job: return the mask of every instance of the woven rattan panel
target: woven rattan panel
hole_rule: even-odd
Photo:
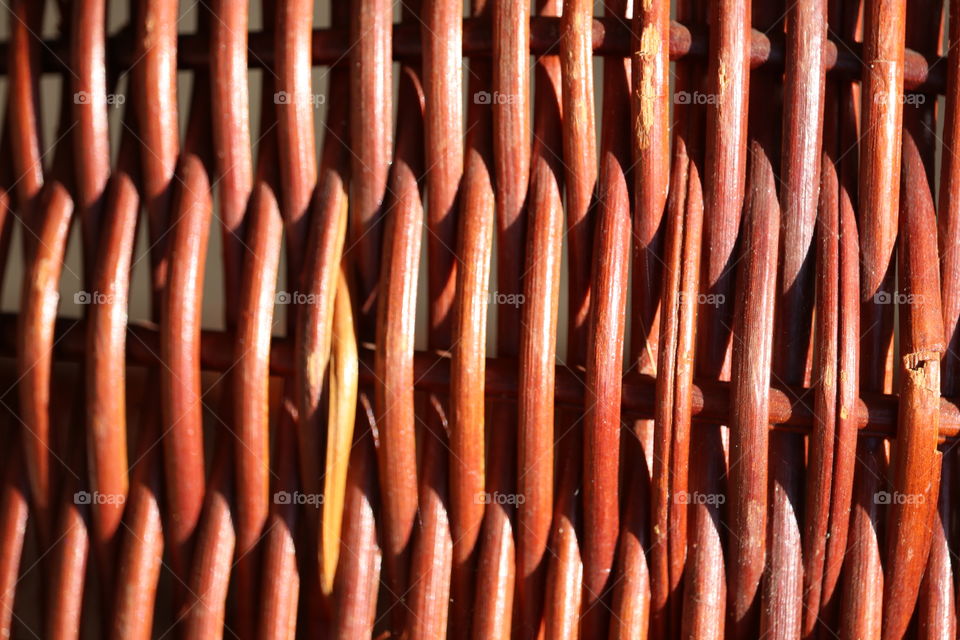
[[[310,0],[255,1],[256,29],[246,0],[2,1],[9,27],[0,58],[7,100],[0,139],[0,266],[20,302],[0,320],[0,636],[20,638],[608,638],[955,638],[960,527],[956,511],[960,294],[960,166],[955,149],[960,111],[960,0],[577,0],[335,1],[320,27]],[[108,4],[129,4],[128,24],[108,29]],[[130,320],[133,299],[149,300],[147,318]],[[186,34],[179,20],[187,4],[199,20]],[[61,304],[67,275],[81,286]],[[68,260],[71,237],[78,239],[80,259]],[[40,79],[61,81],[55,97]]]

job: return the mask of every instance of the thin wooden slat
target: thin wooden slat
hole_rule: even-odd
[[[222,224],[224,277],[224,310],[227,326],[234,327],[239,310],[238,299],[242,269],[243,244],[245,235],[244,219],[253,183],[253,169],[250,134],[249,95],[247,79],[248,4],[215,0],[210,7],[213,17],[210,21],[211,29],[209,41],[212,125],[213,144],[216,150],[214,179],[220,199],[219,218]]]
[[[358,367],[356,338],[351,296],[345,273],[340,267],[333,317],[330,383],[330,399],[328,411],[328,435],[325,485],[324,490],[323,541],[329,541],[329,547],[322,547],[321,567],[325,572],[320,578],[330,582],[322,585],[326,593],[332,593],[340,553],[339,544],[342,528],[347,477],[357,405]]]
[[[956,281],[959,271],[956,236],[960,230],[957,224],[957,189],[960,164],[946,141],[954,139],[958,114],[957,88],[960,77],[960,55],[955,46],[960,36],[960,2],[950,2],[948,6],[949,16],[947,88],[943,124],[943,139],[939,141],[942,149],[939,193],[937,204],[938,247],[940,258],[941,295],[944,329],[947,345],[941,363],[941,394],[945,396],[955,392],[957,376],[957,323],[959,318],[960,291]],[[955,548],[955,537],[949,527],[943,529],[954,501],[957,469],[957,451],[945,451],[942,458],[943,464],[939,501],[941,518],[934,525],[934,538],[929,571],[933,576],[942,576],[940,581],[928,580],[929,586],[921,591],[921,599],[927,589],[932,594],[920,603],[921,612],[930,614],[921,617],[921,637],[934,638],[955,634],[957,625],[955,593],[957,588],[956,578],[951,573],[951,567],[943,562],[944,554]],[[950,579],[951,584],[943,585],[942,578]]]
[[[223,638],[228,586],[230,582],[230,573],[223,568],[232,565],[236,544],[236,539],[231,502],[233,497],[231,456],[233,452],[229,447],[220,447],[214,460],[202,518],[197,533],[198,548],[188,586],[188,594],[183,611],[182,635],[187,639],[214,638]],[[114,637],[121,638],[124,627],[119,627]],[[149,634],[150,630],[148,626],[144,631]]]

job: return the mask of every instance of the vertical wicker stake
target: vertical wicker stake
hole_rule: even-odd
[[[425,96],[424,150],[427,190],[429,289],[429,346],[433,349],[450,349],[458,341],[454,335],[456,287],[461,266],[454,251],[457,241],[458,195],[463,168],[462,3],[454,0],[427,0],[421,10],[424,51],[422,68]],[[469,634],[471,604],[473,600],[473,572],[476,545],[484,512],[484,503],[476,498],[485,490],[484,420],[453,423],[452,411],[446,414],[449,419],[449,476],[450,534],[453,541],[453,575],[449,577],[451,606],[449,631],[453,637]],[[428,426],[443,432],[444,427],[438,424],[447,401],[441,396],[431,396],[427,416]],[[438,484],[447,485],[446,477],[438,474]]]
[[[429,392],[421,400],[422,430],[422,470],[419,475],[419,519],[411,566],[410,608],[408,626],[410,637],[427,639],[442,636],[450,629],[465,634],[469,624],[469,596],[451,593],[455,540],[460,564],[456,577],[461,587],[470,574],[462,570],[476,539],[482,514],[476,499],[476,488],[483,483],[483,434],[481,429],[453,432],[449,429],[446,394]],[[443,0],[446,6],[441,8],[445,16],[434,15],[438,8],[428,0],[419,12],[443,35],[440,43],[431,42],[435,36],[426,38],[427,45],[423,59],[424,77],[429,78],[421,117],[425,120],[421,137],[426,171],[420,170],[427,182],[427,258],[429,266],[428,299],[428,345],[429,349],[448,350],[452,347],[453,307],[458,266],[454,254],[456,223],[456,197],[462,170],[462,93],[459,4]],[[454,531],[451,520],[453,513],[470,515],[465,519],[456,518],[460,529]],[[465,475],[472,476],[467,490],[460,484]],[[407,9],[413,19],[415,6]]]
[[[166,474],[169,485],[167,497],[174,510],[170,535],[172,557],[183,563],[179,569],[185,578],[192,551],[192,537],[199,519],[205,484],[202,420],[202,393],[200,375],[200,321],[204,266],[212,206],[206,172],[197,155],[187,155],[181,164],[176,200],[171,208],[173,220],[170,233],[169,266],[160,317],[164,330],[161,334],[161,356],[164,366],[161,371],[161,399],[163,404],[164,456]]]
[[[673,298],[661,305],[661,276],[663,260],[661,256],[662,224],[670,177],[669,76],[669,3],[646,2],[634,8],[633,33],[633,80],[631,90],[631,113],[633,130],[634,196],[633,232],[635,244],[632,347],[638,358],[637,366],[642,372],[656,375],[662,364],[666,370],[657,388],[661,398],[661,413],[655,417],[653,469],[651,559],[651,630],[656,635],[668,633],[672,624],[669,606],[678,614],[680,568],[685,551],[686,507],[671,505],[673,473],[686,474],[686,468],[674,467],[674,427],[670,408],[674,389],[674,352],[665,354],[658,363],[658,325],[661,313],[664,319],[675,308]],[[678,204],[685,201],[685,185],[679,185]],[[682,243],[682,231],[678,231],[674,248],[678,250]],[[680,457],[685,456],[685,447],[680,443]],[[679,204],[679,215],[683,216],[683,205]],[[664,332],[663,337],[670,339],[673,335]]]
[[[818,137],[816,129],[804,132],[814,138],[803,151],[793,150],[784,159],[783,170],[792,181],[782,186],[783,210],[777,196],[777,185],[775,181],[777,126],[783,105],[778,100],[763,96],[776,96],[776,76],[757,69],[751,80],[750,109],[750,151],[745,216],[755,215],[754,208],[777,217],[781,232],[777,242],[778,252],[766,255],[785,270],[777,278],[774,302],[768,309],[769,323],[758,331],[774,330],[770,382],[781,384],[781,374],[802,386],[808,370],[811,296],[803,273],[797,273],[806,261],[812,239],[816,180],[805,182],[803,186],[814,192],[798,207],[790,188],[796,189],[797,163],[805,162],[807,171],[816,166]],[[795,433],[771,432],[767,444],[765,434],[747,434],[745,440],[756,438],[757,444],[746,444],[742,439],[743,459],[734,458],[735,440],[731,419],[730,478],[735,484],[743,466],[755,485],[766,484],[768,501],[765,548],[766,564],[760,601],[759,634],[771,638],[796,638],[800,634],[802,603],[802,564],[799,513],[804,447],[803,439]],[[753,24],[762,31],[779,27],[784,8],[772,3],[756,3]],[[750,345],[750,339],[739,338],[735,319],[734,364],[737,360],[737,347]],[[748,298],[755,279],[738,280],[738,301],[743,287]],[[731,379],[735,386],[730,398],[740,397],[736,363]],[[765,455],[766,474],[749,468]],[[731,498],[736,508],[738,490],[731,488]],[[741,239],[746,249],[753,242],[744,235]],[[791,82],[786,80],[786,98],[790,99]],[[800,26],[795,19],[787,21],[790,28]],[[761,297],[757,297],[754,304],[769,304]],[[780,248],[784,256],[783,264],[777,259]],[[784,155],[790,143],[784,135]],[[732,417],[740,410],[732,406]]]
[[[708,316],[699,334],[698,353],[706,370],[715,376],[726,368],[733,311],[733,271],[729,268],[734,258],[733,249],[738,230],[745,178],[750,17],[750,3],[743,0],[718,0],[711,4],[711,53],[709,58],[707,91],[714,99],[708,104],[704,188],[706,265],[702,290],[716,297],[719,309]],[[749,534],[740,536],[749,525],[745,513],[738,511],[736,498],[731,495],[730,516],[739,542],[728,547],[727,561],[729,569],[728,600],[728,633],[737,638],[752,635],[750,613],[756,595],[763,562],[762,549],[748,544]],[[761,480],[748,476],[741,486],[745,488]],[[738,543],[753,551],[744,558],[737,548]],[[764,533],[753,531],[753,541]],[[731,453],[731,466],[738,457]]]
[[[426,507],[418,502],[418,468],[412,463],[416,456],[413,352],[415,310],[423,218],[423,208],[416,179],[423,171],[423,92],[417,72],[405,66],[401,73],[398,112],[407,124],[398,131],[397,143],[384,204],[386,219],[384,230],[383,270],[378,292],[377,343],[383,346],[376,354],[375,373],[381,381],[375,393],[379,436],[379,451],[382,493],[385,499],[404,507],[404,516],[412,518],[406,544],[397,547],[396,563],[402,560],[403,590],[391,596],[405,598],[407,603],[394,615],[397,622],[402,621],[404,633],[422,638],[418,624],[432,624],[434,617],[418,607],[424,589],[425,571],[421,564],[415,563],[409,568],[411,549],[415,558],[420,544],[417,510],[426,520]],[[399,524],[388,521],[385,525],[389,531]],[[423,437],[433,439],[423,430]]]
[[[941,393],[945,397],[956,395],[957,385],[958,323],[960,299],[960,287],[957,282],[960,269],[957,261],[960,244],[958,240],[957,189],[960,166],[946,141],[955,139],[958,113],[957,89],[960,71],[960,53],[956,46],[960,38],[960,2],[954,1],[949,2],[949,38],[945,48],[948,54],[947,90],[943,132],[939,198],[937,203],[938,245],[941,262],[941,291],[943,310],[944,336],[947,343],[941,366]],[[930,556],[929,579],[930,602],[926,608],[935,610],[929,617],[928,628],[943,629],[945,633],[955,634],[957,626],[955,593],[956,589],[951,563],[944,562],[952,552],[949,524],[953,507],[956,502],[957,454],[956,449],[944,452],[940,492],[941,518],[934,525],[936,535]]]
[[[780,220],[775,181],[766,138],[761,134],[751,137],[747,191],[740,242],[741,252],[737,273],[737,290],[733,331],[733,355],[731,372],[729,470],[730,518],[733,536],[729,543],[728,552],[731,578],[728,598],[733,601],[728,630],[736,639],[755,635],[760,602],[760,582],[765,563],[768,496],[768,432],[770,370],[772,346],[777,253]]]
[[[13,168],[18,209],[22,212],[25,227],[24,246],[29,260],[40,225],[41,216],[39,198],[44,179],[41,149],[38,89],[39,76],[38,61],[38,44],[30,34],[42,24],[45,3],[30,3],[25,0],[19,0],[11,7],[11,59],[9,107],[12,134]],[[42,417],[33,417],[31,405],[35,395],[28,379],[21,387],[26,398],[25,414],[21,418],[28,427],[20,441],[24,448],[25,464],[34,512],[38,518],[38,533],[43,545],[48,543],[52,525],[48,426],[38,422]],[[39,346],[30,342],[30,336],[21,334],[24,350]],[[24,353],[19,358],[26,358],[26,366],[30,367],[37,359],[36,355]]]
[[[893,267],[891,262],[897,229],[900,159],[900,136],[905,2],[891,1],[865,4],[863,33],[864,57],[858,211],[861,247],[861,373],[864,390],[883,390],[888,381],[887,360],[892,341],[892,305],[878,303],[890,299]],[[867,637],[879,637],[883,603],[883,580],[880,553],[877,494],[883,487],[879,484],[885,457],[881,440],[869,439],[859,443],[853,514],[850,539],[862,541],[852,549],[844,597],[842,632]]]
[[[529,3],[521,0],[492,0],[492,80],[490,92],[493,116],[493,141],[494,179],[497,216],[497,272],[496,293],[508,296],[520,296],[525,250],[524,241],[526,224],[524,206],[530,174],[529,123]],[[517,626],[512,632],[530,635],[538,623],[540,612],[539,591],[531,580],[542,558],[543,550],[534,536],[535,529],[531,525],[531,513],[526,502],[517,509],[516,528],[516,584],[514,592]],[[498,356],[515,357],[519,356],[520,310],[518,306],[504,304],[497,307]],[[516,424],[511,408],[492,404],[493,423]],[[523,495],[523,487],[520,483],[523,472],[522,462],[517,460],[516,492]],[[513,447],[519,457],[520,447]]]
[[[524,498],[519,507],[519,531],[521,546],[522,587],[520,605],[520,637],[534,637],[542,629],[549,534],[553,511],[554,464],[554,388],[556,365],[555,349],[559,306],[560,267],[563,223],[562,186],[561,96],[559,59],[553,54],[537,57],[535,65],[535,97],[529,188],[527,195],[527,222],[520,303],[518,425],[518,462],[517,495]],[[538,15],[557,16],[561,10],[558,0],[538,0]],[[528,135],[526,130],[517,130],[513,142],[525,143]],[[527,65],[526,54],[521,64]]]
[[[932,538],[931,517],[936,511],[941,461],[937,446],[940,417],[940,359],[945,348],[940,296],[935,213],[929,182],[916,140],[920,126],[912,116],[903,137],[902,206],[900,224],[899,263],[902,285],[898,294],[907,302],[901,306],[901,383],[897,433],[892,462],[892,489],[887,526],[886,564],[884,568],[884,594],[883,639],[901,638],[906,632],[916,601]]]
[[[26,427],[24,438],[32,455],[26,459],[33,462],[30,479],[40,541],[45,550],[54,549],[52,584],[47,598],[54,613],[45,623],[49,635],[63,634],[79,623],[82,600],[71,596],[71,591],[81,583],[88,552],[87,530],[78,511],[69,507],[65,511],[75,522],[67,522],[53,507],[52,464],[54,460],[51,447],[54,443],[51,437],[51,399],[53,332],[58,299],[57,287],[66,250],[66,242],[73,212],[73,202],[62,182],[55,179],[46,182],[40,196],[37,212],[39,219],[37,245],[28,263],[21,292],[21,308],[18,331],[18,363],[21,419]],[[63,553],[68,546],[74,548],[73,557]]]
[[[603,76],[603,126],[600,142],[600,178],[597,185],[597,216],[603,240],[594,232],[595,264],[593,291],[603,292],[603,300],[590,315],[601,330],[591,351],[593,385],[592,396],[603,401],[595,407],[595,429],[600,437],[608,437],[611,421],[620,425],[621,415],[610,407],[614,397],[619,405],[620,388],[609,385],[607,376],[621,377],[614,367],[623,367],[619,355],[622,345],[619,341],[626,333],[626,327],[613,318],[601,316],[600,304],[609,313],[619,305],[627,304],[627,299],[619,289],[625,282],[630,260],[618,252],[630,250],[630,233],[631,121],[631,100],[630,73],[633,62],[612,56],[604,59]],[[650,612],[650,579],[645,549],[649,537],[647,514],[649,473],[640,440],[637,433],[621,428],[618,433],[624,445],[620,452],[620,460],[629,461],[626,473],[622,474],[621,493],[624,512],[619,518],[618,560],[608,582],[613,584],[613,596],[610,602],[610,636],[614,638],[629,637],[633,629],[647,629]],[[626,14],[626,3],[615,1],[605,4],[607,15],[622,16]],[[632,352],[645,351],[644,346],[635,344]],[[652,100],[658,104],[666,97],[654,95]],[[569,501],[569,497],[560,494],[558,500]]]
[[[837,617],[841,599],[840,575],[846,555],[856,460],[858,428],[854,419],[854,407],[859,394],[860,296],[860,257],[854,207],[857,173],[856,159],[852,157],[858,147],[857,103],[852,82],[840,79],[831,79],[825,98],[823,149],[826,160],[822,165],[821,208],[827,207],[833,197],[837,198],[840,241],[839,252],[839,306],[836,426],[829,534],[827,542],[821,603],[823,624],[833,629],[838,628]],[[829,17],[830,29],[848,36],[856,32],[858,7],[848,3],[831,3]]]
[[[953,593],[953,581],[947,530],[950,519],[948,504],[953,501],[951,487],[954,482],[952,446],[948,444],[941,450],[948,453],[939,460],[937,509],[930,505],[931,516],[930,523],[931,535],[930,548],[915,610],[918,621],[919,635],[947,634],[956,635],[955,599]],[[917,169],[927,176],[927,185],[916,186],[932,193],[935,184],[937,163],[937,100],[935,96],[923,94],[906,94],[904,100],[904,137],[911,135],[922,163]],[[906,29],[906,47],[931,58],[940,55],[943,37],[944,2],[923,0],[909,5]],[[930,203],[932,215],[936,218],[933,196],[926,196]],[[941,393],[943,387],[941,374]]]
[[[252,549],[267,517],[269,488],[268,403],[269,381],[263,382],[264,367],[269,367],[268,354],[263,352],[263,330],[258,321],[271,325],[273,308],[255,297],[245,297],[243,311],[235,293],[252,280],[243,280],[245,214],[252,187],[253,177],[245,55],[247,46],[247,6],[217,1],[213,6],[211,49],[211,108],[215,114],[212,132],[216,148],[226,151],[216,155],[216,177],[220,195],[223,245],[226,325],[235,331],[240,317],[245,324],[237,349],[239,370],[232,372],[237,404],[232,415],[236,423],[237,442],[228,439],[229,447],[235,449],[238,491],[237,525],[241,560],[237,566],[240,598],[248,602],[241,610],[252,610],[255,599]],[[279,234],[280,226],[269,219],[270,214],[279,215],[273,195],[260,192],[257,202],[262,205],[258,214],[260,252],[269,247],[270,234]],[[258,285],[271,274],[270,287],[275,287],[278,253],[261,260],[261,255],[250,252],[249,259],[257,261],[248,276]],[[219,528],[209,519],[209,507],[202,534],[210,535]],[[211,477],[225,482],[228,474],[222,471]],[[198,541],[201,549],[209,548],[207,540]],[[211,492],[223,491],[221,487],[210,487]]]
[[[106,266],[106,280],[96,280],[96,248],[110,161],[105,64],[105,2],[97,1],[75,4],[72,19],[72,59],[74,68],[79,75],[73,82],[73,95],[90,98],[79,102],[75,98],[73,112],[78,126],[75,150],[76,182],[79,209],[84,231],[85,291],[108,293],[102,306],[98,303],[87,308],[90,327],[88,334],[92,360],[96,357],[96,335],[119,336],[124,332],[127,291],[121,291],[117,301],[111,287],[117,273]],[[124,390],[124,341],[115,339],[106,352],[106,360],[115,367],[99,370],[96,364],[90,364],[87,405],[90,409],[87,446],[95,463],[91,465],[91,487],[105,494],[126,496],[129,487],[126,435],[126,412],[125,391],[117,394],[116,383]],[[113,571],[109,568],[125,500],[93,506],[95,554],[105,591],[111,598]],[[120,261],[119,268],[130,269],[130,249],[126,253],[114,254]],[[127,225],[131,236],[132,226],[120,217],[117,224]]]
[[[683,294],[678,319],[677,358],[675,392],[675,430],[674,457],[680,469],[683,452],[691,450],[691,419],[693,364],[698,314],[699,268],[702,247],[700,241],[703,222],[703,202],[697,162],[675,151],[676,161],[688,167],[672,174],[684,178],[671,184],[686,185],[683,211],[675,214],[683,216],[684,243],[682,257],[683,275],[678,294]],[[694,504],[688,517],[688,542],[683,589],[682,607],[681,638],[722,637],[724,629],[722,612],[726,601],[724,566],[721,543],[718,527],[719,500]],[[722,474],[723,454],[718,427],[710,424],[689,456],[689,472],[686,485],[681,482],[682,474],[676,473],[675,495],[720,495],[719,479]],[[682,198],[678,191],[677,200]]]
[[[604,102],[604,125],[601,143],[601,160],[598,184],[591,279],[590,319],[587,345],[583,435],[583,587],[581,623],[581,638],[605,638],[610,628],[609,612],[615,555],[620,528],[620,452],[621,430],[620,401],[627,292],[627,275],[630,259],[630,195],[628,186],[630,158],[628,119],[630,86],[625,63],[618,58],[605,61]]]
[[[563,117],[562,121],[564,177],[566,184],[566,227],[564,240],[567,246],[568,303],[565,365],[577,369],[584,366],[591,298],[590,267],[593,234],[591,208],[597,174],[597,163],[594,103],[592,24],[593,3],[578,0],[564,2],[560,24],[560,53]],[[583,567],[577,531],[580,515],[578,490],[581,486],[583,411],[579,407],[557,411],[556,419],[554,509],[549,545],[552,551],[548,560],[546,601],[559,605],[545,608],[544,631],[548,637],[565,638],[575,637],[580,629]]]
[[[783,216],[779,286],[779,327],[775,341],[775,363],[779,380],[788,384],[803,384],[812,309],[814,264],[810,259],[820,185],[821,153],[825,75],[823,48],[827,32],[827,1],[790,4],[786,18],[788,51],[785,75],[782,150],[782,178],[781,201]],[[804,614],[803,633],[809,637],[819,609],[820,588],[833,464],[833,396],[824,401],[830,405],[829,414],[815,425],[811,441],[807,480],[807,502],[804,538],[804,592],[808,603]],[[816,388],[835,390],[835,345],[836,341],[835,312],[837,303],[835,298],[825,303],[822,320],[827,323],[821,334],[826,342],[815,349],[822,359],[813,371]],[[777,470],[801,476],[798,471],[803,465],[803,441],[795,436],[773,436],[773,449],[783,441],[787,465],[773,462]],[[773,531],[782,516],[792,510],[795,496],[776,490]],[[835,261],[838,227],[835,220],[821,226],[821,233],[831,236],[833,242],[827,245],[826,255]],[[795,539],[786,537],[779,545],[774,535],[773,565],[779,548],[787,554],[799,554]],[[800,597],[800,583],[791,579],[800,575],[797,567],[787,579],[796,590],[791,596]],[[800,600],[783,602],[786,609],[797,613],[802,607]],[[828,291],[836,290],[837,276],[826,275]]]
[[[88,406],[116,410],[114,403],[121,404],[126,393],[123,374],[105,375],[108,371],[124,372],[126,367],[125,341],[126,305],[129,293],[129,277],[140,201],[136,183],[138,165],[136,144],[131,131],[123,132],[116,170],[111,176],[106,196],[101,241],[105,248],[98,256],[93,291],[111,291],[105,303],[90,310],[88,332],[88,356],[89,380],[113,380],[109,392],[93,383],[87,387],[88,394],[99,394],[96,401],[88,395]],[[164,547],[160,511],[160,453],[154,447],[158,433],[158,419],[144,421],[138,440],[136,462],[131,474],[130,487],[124,513],[126,526],[120,535],[113,614],[111,623],[113,637],[150,638],[154,614],[154,603]],[[104,334],[112,337],[106,341],[99,338]]]
[[[488,60],[475,58],[470,61],[468,86],[467,133],[463,177],[461,183],[457,257],[456,311],[454,317],[450,412],[452,432],[464,425],[486,426],[484,464],[486,476],[483,480],[486,494],[506,495],[510,492],[515,464],[511,453],[514,435],[509,422],[485,419],[485,386],[487,311],[490,294],[493,232],[496,212],[493,186],[492,147],[492,111],[489,101],[478,99],[491,92],[491,66]],[[506,640],[510,637],[515,573],[515,555],[511,505],[494,502],[486,505],[475,553],[476,574],[470,587],[473,591],[471,622],[474,636]],[[489,19],[491,2],[475,1],[470,13]],[[457,577],[454,577],[454,599],[458,597]],[[491,403],[491,413],[504,408]]]
[[[12,156],[13,182],[17,208],[25,229],[35,233],[24,233],[24,248],[28,255],[36,241],[36,231],[39,225],[39,217],[36,200],[44,181],[44,168],[40,110],[39,81],[40,76],[39,55],[41,44],[33,34],[41,32],[46,2],[31,2],[27,0],[15,0],[9,8],[11,20],[8,108],[9,118],[5,131],[9,131],[11,141],[9,150]],[[28,452],[27,457],[28,470],[33,468],[34,463]]]

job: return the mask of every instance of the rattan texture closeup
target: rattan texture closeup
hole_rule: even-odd
[[[20,287],[17,310],[0,314],[0,638],[320,638],[627,639],[956,638],[960,569],[960,339],[960,0],[501,0],[335,0],[322,28],[311,0],[253,0],[265,26],[253,30],[247,0],[0,0],[10,28],[0,53],[7,98],[0,136],[0,258],[6,287]],[[71,233],[80,237],[80,318],[64,316],[60,298]],[[203,311],[206,267],[219,264],[222,329],[209,329]],[[110,3],[129,5],[129,24],[114,32],[107,27]],[[149,299],[149,321],[130,321],[130,301],[141,292]],[[181,4],[199,11],[196,31],[180,33]],[[59,115],[54,139],[44,140],[43,115]],[[149,265],[148,292],[132,276],[141,260]],[[61,79],[56,105],[40,80]],[[262,89],[249,86],[253,67],[262,71]],[[59,26],[54,37],[42,36],[52,14]]]

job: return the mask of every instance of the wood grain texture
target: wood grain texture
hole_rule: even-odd
[[[921,589],[920,612],[920,637],[935,638],[956,634],[956,580],[950,567],[944,563],[952,543],[950,525],[945,524],[955,491],[957,468],[956,451],[946,451],[942,458],[942,467],[938,506],[938,515],[933,524],[934,534],[926,577]],[[940,189],[937,202],[938,250],[940,257],[941,298],[946,349],[941,360],[941,392],[943,396],[953,394],[956,385],[957,359],[955,354],[958,295],[955,278],[958,270],[955,236],[958,232],[956,221],[957,164],[955,156],[942,141],[943,154],[941,158]],[[949,12],[950,28],[947,41],[948,61],[948,78],[943,127],[945,139],[951,139],[957,126],[956,95],[959,66],[957,53],[952,50],[960,35],[960,4],[952,1],[946,8]]]
[[[936,511],[941,461],[935,434],[939,429],[940,361],[945,345],[940,297],[939,270],[937,266],[936,225],[933,201],[916,138],[916,119],[911,118],[903,137],[903,169],[901,177],[902,210],[900,220],[899,271],[902,275],[900,288],[907,304],[897,304],[902,314],[900,322],[900,399],[897,438],[892,457],[891,496],[887,525],[883,629],[883,638],[900,638],[905,634],[917,598],[933,535],[931,524]]]
[[[761,142],[753,139],[750,144],[750,171],[741,240],[741,259],[737,268],[737,281],[752,284],[749,289],[738,286],[733,329],[733,347],[730,430],[729,515],[734,537],[727,550],[730,569],[728,631],[734,637],[749,637],[755,633],[760,602],[759,587],[765,561],[768,494],[768,429],[766,424],[772,350],[774,293],[779,220],[775,183],[768,153]]]
[[[813,364],[816,378],[814,386],[822,396],[814,401],[820,409],[810,447],[806,478],[794,469],[803,466],[803,442],[796,438],[775,439],[774,446],[784,458],[774,466],[785,473],[784,482],[776,482],[774,521],[783,523],[789,533],[781,538],[782,557],[775,552],[771,560],[775,572],[782,559],[783,589],[775,589],[786,611],[800,610],[795,598],[805,598],[801,631],[806,638],[813,633],[819,608],[833,466],[836,377],[837,272],[839,225],[835,216],[819,223],[821,241],[831,243],[814,249],[813,238],[818,216],[825,93],[825,62],[822,49],[827,36],[827,2],[790,4],[786,18],[787,51],[784,87],[780,201],[782,212],[781,254],[778,296],[779,322],[776,330],[774,363],[778,379],[792,383],[803,382],[810,337],[813,300],[820,301],[815,352],[821,359]],[[805,482],[802,533],[802,560],[794,536],[799,515],[799,488],[788,481]],[[794,619],[785,619],[776,627],[784,631],[783,637],[795,637]],[[800,597],[795,562],[803,562],[803,593]],[[836,216],[836,190],[828,200],[829,215]],[[814,297],[814,271],[821,275]]]
[[[523,496],[522,505],[518,499],[518,586],[516,594],[519,609],[515,632],[524,638],[536,636],[543,622],[544,587],[549,529],[553,511],[554,453],[554,422],[553,381],[560,281],[561,240],[563,231],[562,182],[560,126],[561,112],[560,62],[555,56],[542,56],[535,63],[536,94],[534,104],[534,123],[527,211],[528,216],[522,277],[522,293],[515,311],[519,311],[519,389],[517,412],[517,496]],[[541,3],[540,10],[548,15],[559,10],[559,2]],[[498,180],[498,190],[508,199],[510,194]],[[494,108],[495,134],[498,128],[498,111]],[[523,162],[517,153],[511,162]],[[497,23],[497,6],[495,2],[494,19]],[[501,311],[501,322],[509,316]],[[498,142],[495,135],[495,163]],[[508,248],[500,244],[500,252]],[[494,87],[499,85],[495,74]]]
[[[418,508],[418,486],[416,460],[416,424],[413,381],[414,321],[423,219],[423,209],[417,182],[423,166],[422,125],[423,93],[418,76],[409,67],[401,77],[404,92],[400,104],[404,115],[410,119],[398,140],[390,181],[389,197],[385,204],[386,218],[384,233],[383,265],[377,321],[377,342],[383,347],[377,351],[374,370],[379,383],[375,389],[375,407],[379,440],[377,449],[381,494],[385,514],[383,548],[385,573],[394,598],[400,598],[409,588],[408,580],[410,544]]]
[[[488,478],[503,474],[503,468],[512,469],[511,464],[495,456],[492,468],[487,463],[487,429],[484,385],[488,328],[487,323],[496,210],[493,186],[492,145],[491,141],[492,115],[489,105],[471,99],[467,109],[467,134],[459,203],[460,211],[457,238],[457,276],[452,343],[449,418],[452,445],[461,453],[451,452],[451,469],[460,469],[463,474],[460,482],[452,480],[457,471],[451,471],[453,504],[452,525],[454,531],[459,532],[457,509],[463,509],[468,520],[479,515],[478,531],[468,530],[465,541],[454,532],[454,565],[451,589],[453,593],[451,631],[454,635],[473,625],[479,637],[503,637],[488,627],[509,625],[509,615],[504,614],[502,601],[494,596],[493,611],[485,611],[483,593],[503,594],[507,589],[502,582],[508,578],[501,573],[505,563],[498,561],[506,539],[511,547],[513,543],[507,505],[485,504],[479,499],[487,490]],[[468,97],[490,89],[490,63],[474,59],[469,68]],[[494,423],[488,428],[506,432],[503,427]],[[511,556],[509,566],[512,583],[513,560]],[[489,579],[493,586],[480,586]],[[474,11],[489,10],[475,5]],[[484,472],[477,478],[478,466]]]
[[[821,598],[821,625],[837,630],[837,616],[841,598],[841,574],[847,549],[857,450],[856,430],[851,421],[852,407],[859,390],[860,311],[859,306],[859,246],[854,207],[856,188],[856,167],[852,157],[842,155],[842,150],[857,141],[856,101],[851,84],[831,79],[825,98],[823,160],[821,172],[821,216],[831,204],[831,198],[837,198],[839,243],[839,295],[837,357],[837,395],[833,477],[831,487],[829,536],[827,541]],[[842,4],[830,5],[829,24],[843,28],[844,21],[855,25],[855,18],[851,20]],[[848,24],[845,32],[853,29]]]
[[[562,9],[560,50],[562,111],[564,179],[566,199],[568,261],[569,284],[568,359],[579,364],[584,361],[590,308],[590,263],[588,258],[592,250],[592,227],[591,204],[598,172],[596,142],[591,20],[593,4],[584,0],[566,0]],[[609,9],[619,17],[616,5],[611,5]]]
[[[585,366],[585,392],[583,410],[583,588],[580,632],[583,638],[602,638],[609,628],[609,605],[615,554],[620,527],[620,442],[621,436],[620,401],[630,250],[630,200],[628,187],[630,161],[629,134],[624,125],[630,111],[628,74],[623,61],[612,59],[604,66],[604,129],[602,134],[591,277],[591,295]]]

